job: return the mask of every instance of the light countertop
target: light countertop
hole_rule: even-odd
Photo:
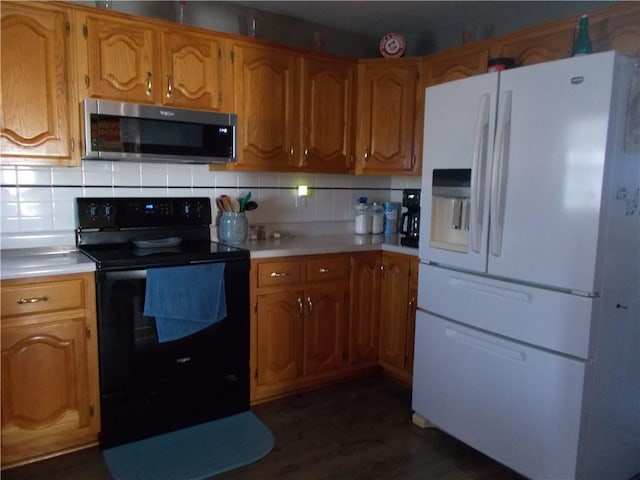
[[[96,270],[95,263],[83,254],[72,247],[39,247],[37,248],[3,250],[0,259],[0,279],[5,280],[10,279],[25,278],[41,276],[91,272]]]
[[[403,254],[418,256],[418,248],[407,247],[400,245],[400,235],[370,235],[339,234],[335,235],[322,235],[291,237],[277,239],[257,240],[251,240],[236,246],[250,250],[251,259],[289,256],[340,253],[363,251],[390,251]]]
[[[399,235],[369,235],[340,234],[332,235],[303,236],[251,241],[234,246],[249,250],[251,258],[266,258],[290,256],[354,252],[361,251],[387,251],[416,256],[419,249],[401,246]],[[0,276],[1,280],[89,272],[96,271],[95,263],[81,252],[72,247],[64,247],[60,246],[2,250],[0,260]]]

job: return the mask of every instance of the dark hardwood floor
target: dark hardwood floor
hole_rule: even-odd
[[[252,410],[271,430],[276,438],[275,449],[260,462],[216,476],[215,480],[367,480],[428,480],[435,479],[458,480],[501,480],[521,479],[519,475],[436,429],[420,429],[411,423],[411,394],[408,389],[381,375],[376,375],[255,406]],[[2,480],[44,479],[49,480],[108,480],[112,478],[102,458],[99,448],[91,448],[47,460],[3,471]]]

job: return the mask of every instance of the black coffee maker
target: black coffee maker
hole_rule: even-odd
[[[419,240],[420,220],[420,199],[421,189],[405,189],[403,192],[403,197],[402,206],[408,209],[401,215],[400,222],[400,232],[403,236],[401,238],[401,244],[405,246],[417,248]]]

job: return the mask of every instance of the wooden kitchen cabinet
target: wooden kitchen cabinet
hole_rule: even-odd
[[[75,62],[75,53],[71,43],[71,33],[74,28],[69,10],[45,3],[25,2],[2,2],[1,21],[0,55],[2,76],[0,102],[2,110],[2,123],[0,129],[0,155],[4,164],[55,165],[78,165],[81,160],[78,145],[79,129],[79,118],[75,115],[76,97],[73,70]]]
[[[422,142],[422,131],[424,107],[424,88],[422,71],[423,59],[405,59],[361,60],[359,64],[358,78],[357,125],[355,161],[356,173],[379,175],[415,175],[420,174]]]
[[[425,79],[426,86],[430,86],[460,79],[487,72],[487,64],[489,57],[488,45],[483,42],[479,45],[473,44],[450,51],[435,54],[425,57]]]
[[[513,57],[517,66],[528,65],[570,57],[574,38],[576,36],[579,17],[569,18],[518,31],[495,39],[491,47],[491,57]],[[614,49],[622,54],[631,55],[637,55],[640,42],[640,5],[636,2],[624,2],[617,5],[592,12],[586,12],[589,16],[589,33],[594,52],[601,52]]]
[[[162,79],[158,41],[158,33],[153,24],[147,24],[138,20],[111,17],[106,14],[92,13],[81,19],[83,26],[82,33],[87,52],[81,52],[79,59],[82,64],[86,63],[86,69],[81,67],[78,71],[85,72],[83,89],[87,96],[131,102],[152,104],[160,102],[161,80]],[[83,41],[79,40],[79,45],[83,46]]]
[[[382,278],[382,254],[378,252],[367,252],[351,254],[351,280],[350,291],[351,295],[349,331],[349,365],[376,365],[378,361],[378,352],[381,284]]]
[[[303,56],[301,60],[302,124],[302,137],[300,141],[299,155],[300,159],[299,164],[302,170],[326,173],[346,173],[351,167],[352,156],[354,95],[354,63],[317,57]]]
[[[164,84],[162,98],[163,104],[178,107],[199,109],[224,112],[231,111],[231,93],[225,87],[226,78],[223,51],[223,39],[210,34],[203,34],[184,29],[172,29],[163,32],[161,36],[162,46],[162,80]]]
[[[290,170],[297,166],[296,153],[300,119],[296,103],[299,93],[297,59],[291,52],[247,43],[237,43],[233,45],[234,95],[234,113],[238,113],[238,162],[229,168],[280,171]]]
[[[253,314],[251,324],[251,366],[253,373],[251,388],[251,402],[262,401],[298,390],[326,383],[334,379],[336,374],[344,374],[347,366],[346,341],[348,321],[349,258],[345,255],[315,255],[311,256],[252,260],[251,279],[251,293]]]
[[[238,42],[233,45],[234,85],[234,110],[239,118],[238,162],[228,168],[245,170],[290,171],[310,171],[326,173],[345,173],[350,169],[352,133],[353,86],[354,80],[353,63],[316,56],[304,56],[289,50],[242,42]]]
[[[79,61],[79,72],[84,72],[80,92],[82,98],[86,96],[138,103],[165,105],[187,108],[218,111],[230,106],[230,95],[224,91],[226,84],[224,74],[222,38],[212,34],[207,34],[190,27],[166,26],[162,23],[147,22],[106,13],[86,13],[78,13],[78,23],[83,24],[82,37],[77,41],[80,48]]]
[[[44,457],[65,450],[97,443],[100,425],[95,300],[95,281],[92,273],[85,273],[2,281],[1,291],[2,411],[2,466],[9,465]]]
[[[415,314],[417,295],[417,265],[415,257],[385,251],[382,256],[382,278],[380,316],[379,364],[391,374],[406,383],[411,383],[413,360],[413,343],[415,323]]]

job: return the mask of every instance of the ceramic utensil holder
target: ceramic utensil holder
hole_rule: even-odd
[[[234,243],[243,243],[247,241],[248,235],[248,220],[244,212],[223,212],[219,224],[219,240],[223,242]]]

